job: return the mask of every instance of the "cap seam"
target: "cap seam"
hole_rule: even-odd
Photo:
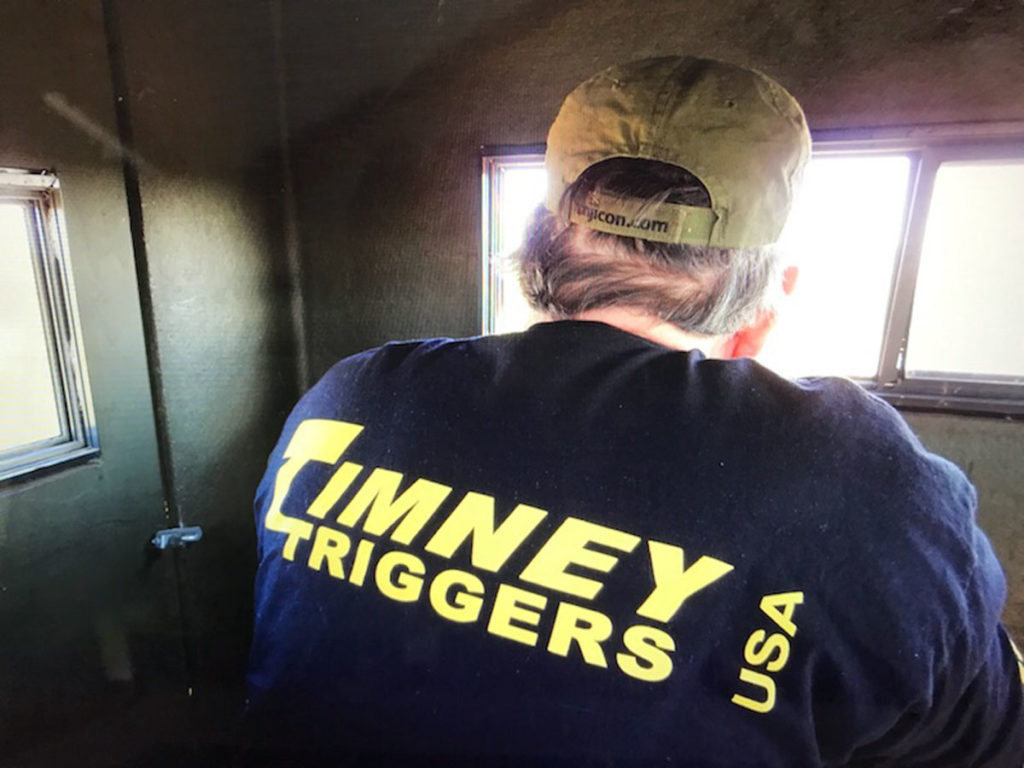
[[[649,140],[645,145],[641,143],[640,149],[650,155],[652,150],[660,141],[665,123],[670,113],[667,106],[673,90],[671,86],[674,82],[676,74],[691,60],[683,57],[671,70],[666,76],[655,99],[651,114],[651,123],[654,127],[650,134]]]

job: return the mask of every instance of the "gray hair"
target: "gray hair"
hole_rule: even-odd
[[[660,318],[690,333],[712,336],[731,334],[750,323],[775,300],[771,288],[777,284],[778,256],[771,246],[743,249],[657,242],[599,232],[567,220],[570,209],[594,191],[642,200],[646,206],[669,202],[710,207],[710,197],[700,181],[681,168],[652,161],[618,158],[591,167],[565,193],[558,215],[539,207],[529,225],[517,257],[521,289],[532,307],[557,318],[570,318],[593,308],[628,307]]]

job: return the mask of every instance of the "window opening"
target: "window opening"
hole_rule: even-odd
[[[0,481],[96,453],[98,445],[92,416],[63,231],[58,180],[54,174],[0,169],[0,370]]]
[[[933,377],[953,373],[995,380],[1024,378],[1024,334],[1019,332],[1024,315],[1020,309],[1024,270],[1021,248],[1024,241],[1024,160],[1013,162],[989,160],[978,162],[947,162],[938,166],[925,233],[907,346],[907,375]]]

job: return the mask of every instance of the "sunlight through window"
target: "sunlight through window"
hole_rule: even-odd
[[[1019,256],[1024,236],[1024,217],[1020,214],[1024,193],[1024,162],[945,162],[938,170],[927,223],[907,348],[907,369],[910,375],[954,372],[977,376],[1024,378],[1024,336],[1019,331],[1022,320],[1020,290],[1024,282],[1024,260]]]
[[[535,316],[522,294],[519,285],[514,254],[521,244],[526,225],[544,198],[546,186],[546,173],[541,160],[503,168],[497,181],[498,187],[496,218],[496,254],[492,266],[499,274],[496,312],[494,316],[494,332],[501,333],[522,330],[534,322]]]
[[[27,205],[18,203],[0,203],[0,334],[0,367],[5,373],[0,379],[0,452],[60,436],[62,431],[51,365],[51,354],[46,327],[41,309],[28,223],[30,210]]]
[[[798,266],[799,276],[793,294],[780,300],[778,323],[758,360],[786,376],[837,375],[868,379],[876,375],[894,269],[901,242],[911,161],[907,156],[824,156],[813,159],[779,246],[784,264]]]

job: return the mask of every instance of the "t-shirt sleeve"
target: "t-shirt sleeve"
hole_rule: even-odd
[[[962,632],[951,646],[944,664],[935,671],[921,698],[909,707],[895,731],[896,736],[902,731],[905,735],[893,749],[895,766],[1018,768],[1024,764],[1024,690],[1022,686],[1022,667],[1014,644],[999,619],[1005,593],[1004,578],[985,535],[976,529],[975,544],[976,563],[967,591],[969,602],[962,619]]]
[[[1013,642],[999,618],[1006,594],[1005,580],[987,539],[977,526],[972,527],[974,566],[966,593],[968,598],[961,633],[954,641],[921,700],[908,710],[901,725],[910,729],[898,752],[898,765],[1018,768],[1024,764],[1024,693],[1020,660]]]
[[[894,408],[872,397],[874,418],[890,421],[886,429],[899,447],[890,449],[902,468],[902,489],[890,491],[905,519],[894,525],[892,560],[901,562],[902,576],[891,575],[891,583],[906,609],[907,626],[892,628],[892,639],[905,643],[914,660],[929,660],[926,664],[911,663],[914,693],[898,720],[878,741],[854,752],[851,764],[967,768],[1020,768],[1024,763],[1024,679],[1017,651],[1001,620],[1007,591],[1004,575],[990,543],[976,521],[977,491],[956,465],[927,451]]]

